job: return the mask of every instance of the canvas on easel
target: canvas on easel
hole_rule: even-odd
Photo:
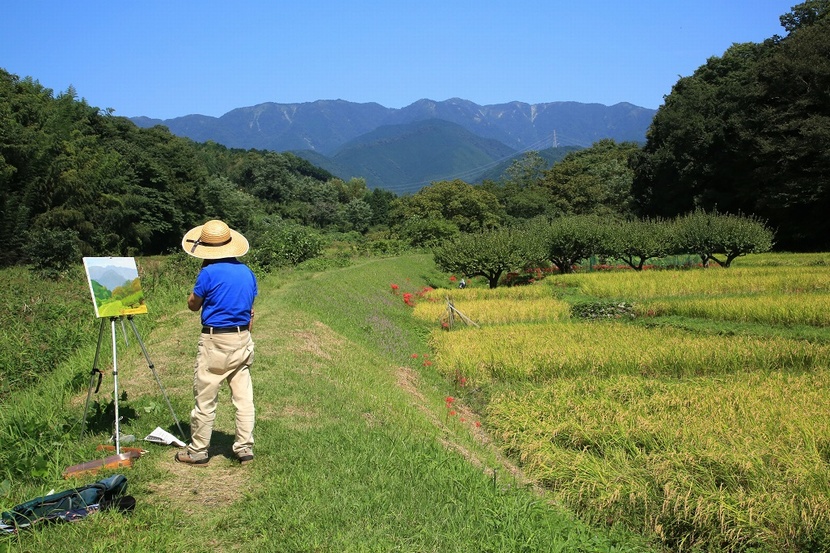
[[[86,421],[93,389],[96,394],[100,385],[102,372],[98,367],[99,358],[106,324],[105,318],[109,318],[111,331],[114,418],[113,442],[115,440],[116,456],[121,455],[120,440],[121,439],[119,410],[117,342],[116,337],[116,321],[120,319],[123,329],[125,320],[129,323],[165,400],[180,434],[184,436],[181,426],[143,342],[133,319],[133,315],[148,313],[135,260],[131,257],[84,257],[83,260],[97,318],[101,319],[96,350],[90,377],[90,385],[84,410],[81,432],[82,438],[86,429]]]
[[[140,314],[144,314],[148,312],[134,257],[84,257],[83,261],[97,318],[119,317]]]

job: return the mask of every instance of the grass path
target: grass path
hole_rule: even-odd
[[[242,467],[232,459],[233,411],[226,389],[221,393],[209,465],[200,468],[174,463],[172,447],[144,445],[150,451],[124,472],[138,504],[135,514],[100,513],[94,521],[50,527],[0,543],[7,551],[333,551],[455,551],[649,551],[642,541],[623,532],[589,527],[550,505],[495,455],[476,426],[474,412],[450,418],[444,398],[456,392],[425,363],[427,327],[413,319],[400,298],[391,293],[389,282],[399,283],[402,291],[415,291],[439,277],[426,256],[381,260],[316,275],[273,276],[261,280],[254,333],[256,356],[253,371],[257,419],[254,463]],[[156,327],[144,341],[186,432],[192,399],[190,390],[199,316],[184,309],[184,292],[181,306],[159,315]],[[141,438],[158,425],[176,430],[144,359],[134,347],[124,352],[120,379],[138,416],[125,424],[124,431]],[[86,448],[101,442],[101,434],[85,439]],[[85,395],[72,401],[80,413]]]

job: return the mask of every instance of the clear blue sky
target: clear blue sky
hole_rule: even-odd
[[[778,17],[790,10],[797,0],[475,0],[375,0],[249,0],[156,0],[128,1],[6,0],[0,14],[0,67],[21,77],[29,76],[58,93],[71,86],[92,106],[115,109],[116,115],[169,118],[196,113],[217,117],[235,108],[267,102],[296,103],[327,99],[377,103],[396,109],[423,98],[439,101],[459,97],[484,105],[518,101],[529,103],[572,101],[610,105],[621,102],[657,109],[680,76],[688,76],[711,56],[720,56],[732,43],[757,42],[783,32]]]

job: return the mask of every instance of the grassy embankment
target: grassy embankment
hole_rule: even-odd
[[[550,278],[537,285],[515,290],[458,290],[450,293],[455,307],[482,326],[432,332],[437,368],[448,377],[466,382],[504,452],[521,461],[528,474],[551,491],[553,497],[596,522],[622,522],[646,535],[657,535],[674,551],[830,551],[830,290],[828,255],[768,255],[743,258],[731,269],[573,274]],[[571,318],[567,305],[593,303],[620,318],[589,321]],[[415,316],[435,321],[446,308],[445,290],[430,294],[436,302],[419,304]],[[540,300],[561,303],[540,314],[536,308]]]
[[[174,448],[138,442],[149,451],[124,473],[138,505],[134,514],[100,513],[79,523],[50,526],[0,540],[0,549],[11,551],[471,551],[649,551],[641,539],[621,532],[587,526],[553,505],[508,468],[485,442],[475,414],[445,399],[463,392],[438,375],[426,343],[430,323],[420,323],[388,284],[397,282],[402,292],[414,293],[445,277],[435,272],[428,255],[371,261],[318,274],[296,271],[262,277],[254,336],[258,347],[253,371],[257,407],[256,460],[242,468],[230,456],[233,433],[232,407],[226,392],[221,396],[210,464],[204,467],[182,466],[173,461]],[[73,275],[68,289],[11,270],[1,276],[14,284],[3,295],[3,328],[14,328],[14,338],[5,333],[0,414],[0,506],[2,510],[48,491],[86,483],[106,474],[67,481],[60,478],[64,467],[103,456],[95,448],[110,436],[112,383],[108,325],[99,365],[106,372],[100,393],[94,396],[88,437],[77,440],[99,326],[86,302],[88,290],[82,274]],[[183,306],[197,266],[189,260],[138,260],[150,313],[135,320],[176,412],[187,432],[198,317]],[[123,433],[143,437],[159,425],[175,433],[175,426],[147,363],[131,336],[126,345],[118,328],[118,361]],[[26,350],[43,365],[27,365]]]

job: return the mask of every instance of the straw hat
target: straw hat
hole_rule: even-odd
[[[204,224],[193,228],[186,233],[182,241],[182,247],[187,254],[202,259],[217,259],[242,256],[248,252],[249,244],[246,238],[240,233],[229,228],[227,224],[220,220],[210,220]]]

